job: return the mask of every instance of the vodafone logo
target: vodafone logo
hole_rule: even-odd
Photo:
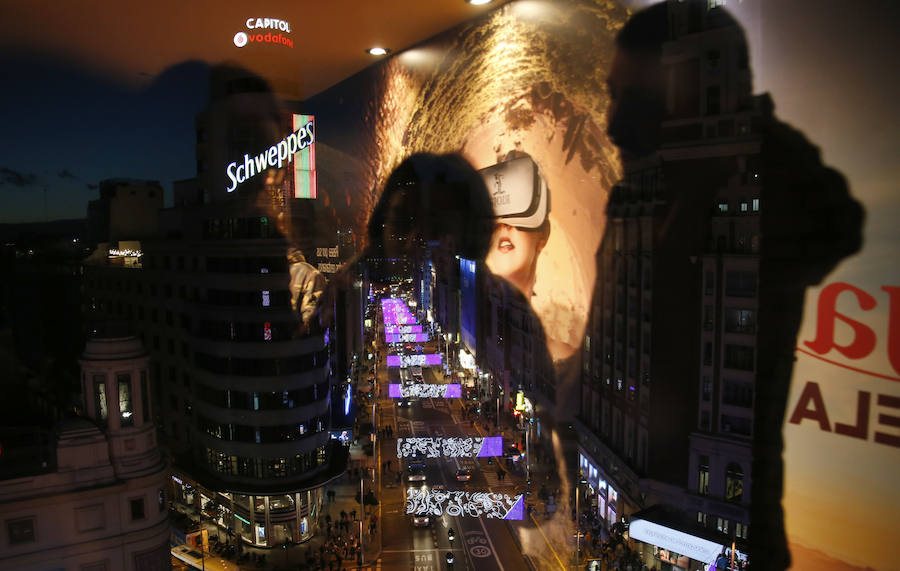
[[[248,18],[245,23],[248,32],[240,31],[235,34],[233,38],[233,42],[236,47],[242,48],[251,43],[268,43],[279,44],[288,47],[293,48],[293,40],[287,36],[291,31],[289,22],[282,20],[271,18]]]

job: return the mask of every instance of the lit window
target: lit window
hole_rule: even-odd
[[[745,201],[741,201],[740,204],[740,211],[743,212],[747,212],[748,210],[748,203]]]
[[[130,374],[117,374],[119,398],[119,409],[121,417],[121,426],[131,426],[134,424],[133,409],[130,379]]]
[[[752,198],[752,211],[756,212],[759,211],[759,200],[758,198],[754,198],[753,200]]]
[[[269,307],[270,305],[270,293],[268,290],[264,290],[261,292],[262,296],[262,306],[265,307]]]
[[[265,322],[264,325],[264,340],[267,341],[271,341],[272,339],[272,332],[271,323],[269,322]]]
[[[717,205],[718,211],[722,213],[727,213],[728,211],[728,203],[724,201],[720,201]]]

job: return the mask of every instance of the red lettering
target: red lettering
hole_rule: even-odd
[[[900,436],[895,434],[891,434],[875,431],[874,436],[874,441],[879,443],[896,447],[900,447]],[[878,405],[896,409],[900,409],[900,397],[879,394],[877,400]],[[881,425],[890,426],[896,428],[900,427],[900,416],[884,414],[879,414],[878,421]]]
[[[889,360],[894,370],[900,374],[900,287],[892,286],[882,286],[882,290],[888,293],[890,297],[888,335],[888,354]]]
[[[860,308],[867,311],[873,309],[876,305],[876,299],[863,290],[847,283],[837,282],[826,286],[819,295],[817,310],[817,329],[816,338],[813,342],[805,341],[804,345],[819,354],[824,354],[834,349],[850,359],[860,359],[869,355],[875,349],[876,334],[867,326],[838,312],[836,308],[836,304],[839,294],[845,291],[850,291],[856,295]],[[850,326],[854,332],[853,342],[846,346],[838,345],[834,339],[834,326],[837,318]]]
[[[859,391],[857,401],[857,416],[855,425],[849,425],[841,423],[835,423],[835,433],[866,440],[868,436],[869,415],[870,409],[871,393],[867,392]]]
[[[826,409],[818,383],[812,382],[807,382],[802,392],[795,409],[788,422],[795,424],[800,424],[803,419],[810,419],[818,422],[820,429],[827,432],[831,431]],[[812,404],[812,409],[808,406]]]

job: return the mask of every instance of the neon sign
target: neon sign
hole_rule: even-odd
[[[248,33],[241,30],[234,35],[233,41],[235,46],[239,48],[243,48],[249,43],[271,43],[283,45],[287,47],[293,48],[293,40],[283,34],[279,33],[274,34],[269,31],[264,34],[256,31],[258,30],[279,30],[286,33],[291,33],[290,25],[287,21],[271,18],[251,18],[246,19],[245,25],[247,29],[252,30]]]
[[[294,116],[298,117],[304,117],[308,120],[284,139],[256,156],[244,155],[242,163],[232,162],[226,167],[226,176],[231,180],[231,185],[224,190],[229,193],[233,192],[238,185],[263,172],[269,168],[281,168],[285,161],[291,163],[300,152],[311,147],[315,141],[314,121],[312,116]],[[312,168],[314,171],[314,153],[310,148],[312,159],[301,157],[297,159],[304,163],[306,169]]]

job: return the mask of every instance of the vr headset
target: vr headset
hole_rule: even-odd
[[[549,191],[536,163],[528,156],[520,156],[483,169],[479,171],[488,189],[493,206],[494,214],[503,224],[526,229],[537,229],[546,221],[549,210]]]

